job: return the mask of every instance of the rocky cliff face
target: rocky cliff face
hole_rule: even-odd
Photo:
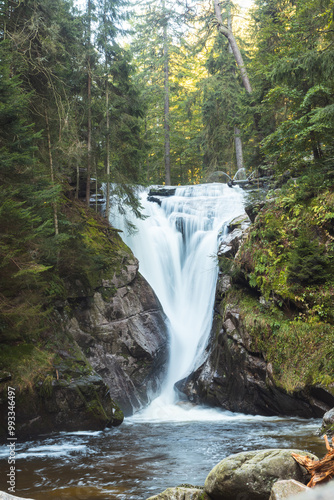
[[[139,273],[137,260],[124,253],[124,262],[121,271],[110,279],[102,280],[102,286],[90,297],[84,297],[72,304],[73,316],[68,327],[71,334],[82,349],[92,366],[102,378],[110,390],[111,397],[117,401],[125,415],[130,415],[145,406],[158,391],[165,374],[168,355],[168,338],[163,311],[159,302],[150,286]]]
[[[252,414],[300,416],[305,418],[321,416],[334,405],[334,397],[328,390],[318,385],[303,386],[291,391],[279,384],[273,372],[273,366],[268,360],[266,351],[255,341],[253,332],[248,331],[246,324],[247,315],[250,311],[246,312],[238,302],[242,287],[237,288],[231,293],[233,279],[222,271],[217,283],[215,312],[211,336],[207,350],[207,357],[205,362],[193,373],[183,380],[177,383],[178,390],[186,395],[190,401],[223,408],[232,411]],[[238,249],[246,230],[245,219],[241,218],[230,226],[230,233],[220,246],[219,254],[231,259],[237,255]],[[267,327],[259,323],[257,337],[264,337],[268,335]],[[260,296],[256,301],[264,301]]]
[[[215,317],[212,334],[212,342],[208,350],[208,356],[205,362],[196,372],[177,384],[179,390],[187,395],[192,402],[203,403],[236,412],[264,415],[268,416],[275,415],[298,416],[307,418],[320,417],[329,409],[334,402],[333,396],[321,387],[311,387],[289,393],[283,388],[276,385],[272,372],[272,364],[265,361],[263,353],[256,350],[252,344],[250,336],[244,327],[239,308],[231,304],[224,304],[225,312],[223,318]]]
[[[80,236],[74,241],[78,246],[66,253],[61,261],[62,271],[61,294],[53,303],[45,328],[32,339],[22,339],[16,343],[0,344],[0,437],[7,438],[8,387],[14,388],[16,408],[16,437],[25,438],[57,431],[68,431],[92,429],[102,429],[107,426],[119,425],[125,415],[129,415],[146,405],[158,391],[166,370],[168,355],[168,336],[162,308],[150,286],[138,272],[138,263],[129,248],[121,241],[118,232],[97,215],[85,211],[79,205],[71,216],[81,230]],[[85,246],[83,252],[78,242]]]

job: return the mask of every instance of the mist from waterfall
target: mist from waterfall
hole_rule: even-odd
[[[174,405],[177,401],[174,384],[197,368],[203,359],[203,353],[209,337],[212,322],[218,269],[216,256],[219,241],[227,231],[227,223],[244,212],[243,205],[243,191],[237,187],[231,188],[224,184],[215,183],[176,188],[175,196],[161,197],[161,204],[147,200],[147,190],[141,193],[141,202],[146,220],[132,219],[138,230],[135,234],[128,234],[122,216],[112,217],[113,226],[123,229],[122,237],[139,261],[139,270],[151,285],[160,301],[167,317],[170,337],[170,358],[167,376],[160,396],[147,408],[132,418],[154,420],[184,420],[198,418],[192,413],[201,411],[201,419],[217,418],[215,410],[191,409],[181,405]]]

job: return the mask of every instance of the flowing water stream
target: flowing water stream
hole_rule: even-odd
[[[158,297],[167,316],[170,338],[170,361],[167,377],[160,397],[137,417],[141,419],[156,420],[183,419],[189,419],[189,408],[185,411],[179,406],[175,407],[176,397],[173,384],[187,375],[198,365],[207,342],[211,327],[218,269],[216,257],[219,238],[226,234],[228,222],[244,212],[243,205],[244,195],[240,188],[230,188],[225,184],[205,184],[176,188],[175,196],[161,197],[161,206],[155,202],[147,201],[147,191],[142,192],[141,202],[146,220],[133,220],[139,230],[134,234],[127,234],[123,218],[112,219],[114,225],[123,229],[122,237],[139,261],[139,270],[151,285]],[[192,408],[192,413],[199,411],[203,414],[203,409]]]
[[[323,455],[325,451],[322,442],[315,434],[321,422],[314,420],[254,417],[178,403],[172,386],[194,369],[201,361],[211,327],[217,272],[215,256],[219,239],[225,235],[227,222],[243,212],[243,193],[241,189],[218,184],[177,188],[175,196],[163,198],[161,205],[147,201],[147,192],[142,192],[142,203],[147,219],[136,222],[139,231],[133,236],[124,231],[123,237],[140,262],[140,270],[156,292],[167,316],[171,341],[169,370],[161,395],[146,409],[126,420],[119,428],[96,432],[61,433],[17,444],[16,474],[16,495],[37,499],[96,499],[143,500],[169,487],[184,483],[202,485],[208,473],[221,459],[233,453],[253,449],[295,447]],[[7,491],[8,447],[0,445],[0,490]],[[114,223],[116,227],[123,228],[124,222],[119,217]]]
[[[142,420],[179,420],[193,418],[196,412],[199,419],[206,418],[206,411],[201,408],[185,408],[175,405],[177,398],[174,389],[174,383],[186,376],[199,365],[211,328],[217,276],[217,262],[216,258],[218,242],[227,232],[227,223],[243,213],[244,193],[239,187],[231,189],[225,184],[216,183],[176,188],[175,195],[160,198],[161,206],[155,202],[147,201],[147,191],[142,192],[141,201],[146,220],[133,220],[139,230],[134,234],[127,234],[123,217],[111,219],[114,225],[123,229],[122,237],[138,259],[140,264],[139,269],[155,291],[167,316],[170,339],[170,361],[167,377],[161,395],[146,410],[134,418]],[[214,411],[209,410],[212,419]]]

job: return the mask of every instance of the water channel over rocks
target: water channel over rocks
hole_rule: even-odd
[[[211,469],[224,457],[242,451],[269,448],[295,448],[307,450],[321,456],[326,454],[322,439],[315,435],[321,421],[273,417],[250,416],[206,408],[197,408],[188,403],[178,401],[173,389],[174,383],[185,376],[201,362],[211,325],[217,275],[216,256],[218,241],[226,232],[227,222],[243,212],[243,191],[237,187],[230,188],[226,185],[214,184],[177,188],[175,195],[161,198],[161,204],[147,201],[147,192],[142,192],[142,203],[147,219],[136,222],[139,232],[129,236],[125,230],[122,236],[140,262],[140,270],[154,289],[167,315],[171,340],[169,369],[162,393],[148,408],[128,419],[118,428],[97,432],[62,433],[22,443],[18,442],[16,448],[16,492],[18,496],[40,499],[98,499],[143,500],[169,487],[184,484],[202,485]],[[4,444],[0,449],[0,490],[7,491],[8,449]],[[112,223],[117,227],[123,228],[124,222],[119,218]]]

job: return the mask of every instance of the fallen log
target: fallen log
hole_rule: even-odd
[[[313,487],[319,483],[323,483],[328,481],[334,477],[334,448],[329,444],[328,440],[327,435],[324,435],[326,446],[328,452],[322,459],[318,460],[313,460],[305,456],[300,455],[293,453],[291,454],[294,459],[308,471],[311,475],[311,479],[307,485],[309,487]],[[332,443],[334,447],[334,445],[334,437],[332,437]]]

